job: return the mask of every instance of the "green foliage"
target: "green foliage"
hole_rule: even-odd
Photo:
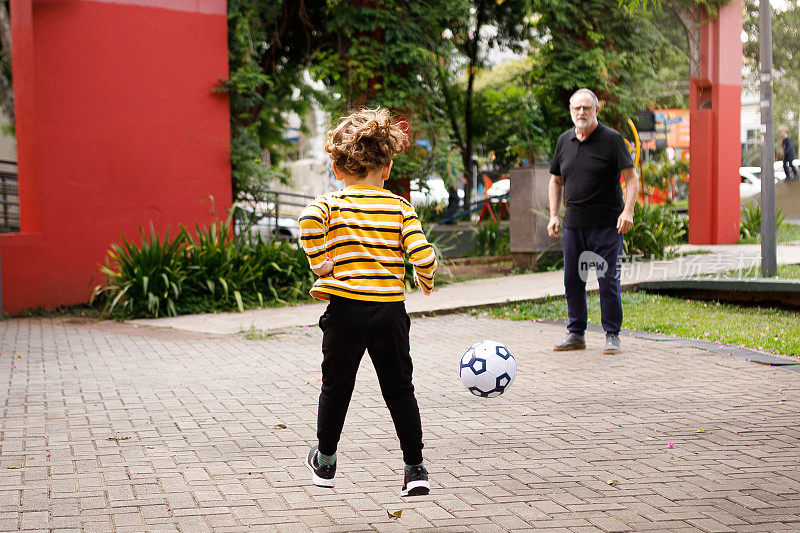
[[[778,127],[781,123],[790,126],[790,136],[797,140],[797,103],[800,98],[800,54],[794,53],[800,40],[800,2],[796,0],[781,1],[781,7],[771,6],[772,49],[773,71],[773,103],[775,127],[774,131],[776,147],[780,148],[780,139]],[[755,94],[759,94],[759,62],[760,58],[759,43],[759,2],[755,0],[745,0],[744,21],[744,33],[746,37],[743,46],[746,70],[745,87]],[[752,154],[750,163],[755,166],[760,166],[760,155]]]
[[[306,299],[313,280],[304,252],[297,244],[282,240],[263,241],[257,236],[233,237],[230,216],[227,221],[213,223],[207,227],[197,226],[195,237],[185,228],[170,242],[168,234],[162,241],[152,228],[148,239],[142,230],[142,243],[139,247],[122,237],[123,245],[113,244],[102,272],[107,276],[105,284],[95,288],[92,299],[102,301],[104,315],[126,318],[151,317],[248,308],[262,306],[270,302],[284,303],[295,300]]]
[[[520,166],[523,159],[531,163],[537,160],[537,156],[546,156],[540,148],[549,144],[548,140],[543,137],[544,132],[540,125],[541,119],[533,92],[526,82],[525,77],[532,64],[531,59],[524,59],[496,67],[479,75],[475,84],[475,100],[474,119],[475,139],[485,153],[493,153],[495,157],[493,163],[496,168],[507,168]]]
[[[628,256],[642,256],[646,258],[664,259],[671,256],[685,233],[685,228],[684,224],[671,209],[665,206],[652,204],[641,204],[637,203],[634,208],[634,224],[632,229],[624,235],[623,242],[624,254]]]
[[[92,296],[92,300],[99,296],[104,299],[104,314],[118,314],[131,317],[148,316],[156,317],[177,314],[176,302],[180,296],[186,273],[182,259],[185,249],[185,238],[183,232],[171,241],[168,230],[162,241],[151,224],[149,239],[140,226],[142,243],[139,247],[122,236],[122,245],[113,243],[108,253],[105,266],[101,267],[101,273],[106,274],[106,284],[95,288]],[[112,263],[116,266],[116,270],[111,267]]]
[[[670,4],[685,8],[698,7],[703,8],[713,17],[715,17],[720,7],[728,4],[730,0],[682,0],[675,2],[669,2]],[[626,7],[631,11],[638,9],[646,9],[650,5],[657,7],[662,6],[662,0],[618,0],[619,7]]]
[[[441,218],[443,213],[443,207],[441,203],[434,201],[430,201],[430,202],[419,204],[414,207],[420,222],[423,227],[429,227],[434,222]]]
[[[461,2],[466,11],[454,17],[448,28],[452,35],[453,54],[442,58],[442,62],[436,72],[443,101],[441,106],[450,125],[454,143],[458,147],[462,157],[464,178],[469,184],[472,180],[472,164],[476,141],[480,133],[478,124],[481,111],[474,90],[475,81],[478,74],[488,63],[490,49],[507,49],[520,53],[531,35],[531,0],[512,0],[496,1],[473,0]],[[506,122],[512,116],[519,116],[523,123],[530,121],[530,110],[518,107],[526,99],[524,90],[513,95],[502,95],[499,99],[487,94],[488,98],[504,105],[485,105],[485,111],[489,114],[502,112],[503,107],[514,107],[514,113],[504,116],[501,123]],[[483,121],[489,126],[483,130],[488,132],[499,125],[488,116]],[[465,203],[471,203],[471,187],[465,190]],[[519,147],[520,143],[509,139],[509,145]],[[536,130],[526,125],[523,131],[529,133]],[[532,143],[526,138],[526,153]],[[488,27],[493,29],[489,32],[485,31]],[[505,154],[505,148],[499,152]]]
[[[506,255],[510,254],[510,228],[505,224],[489,220],[481,222],[473,237],[473,248],[468,255],[473,256],[487,256]]]
[[[324,11],[324,43],[315,51],[311,71],[315,78],[323,82],[333,96],[322,103],[335,121],[355,107],[381,105],[408,119],[411,125],[412,149],[396,158],[391,181],[386,185],[397,192],[403,192],[402,179],[425,179],[432,171],[444,168],[452,145],[448,126],[442,114],[438,112],[440,92],[437,75],[441,62],[452,55],[452,45],[442,34],[461,15],[466,16],[468,4],[467,0],[386,0],[365,6],[342,0],[329,0]],[[415,139],[427,138],[431,147],[430,152],[413,144]]]
[[[196,224],[196,238],[187,231],[183,230],[187,245],[186,252],[184,257],[187,274],[185,285],[185,291],[213,301],[225,300],[237,293],[240,300],[242,290],[253,283],[253,270],[251,265],[239,261],[240,247],[232,246],[231,228],[229,223],[218,221],[204,227]]]
[[[762,213],[760,208],[760,204],[754,204],[749,200],[747,206],[743,208],[741,213],[740,234],[740,242],[745,243],[758,243],[761,232],[761,225]],[[785,220],[781,209],[778,209],[776,215],[776,228],[779,232]]]
[[[678,233],[679,234],[678,241],[679,244],[688,244],[689,224],[689,220],[688,216],[684,216],[679,218],[680,226]]]
[[[585,0],[581,2],[553,2],[540,0],[534,3],[538,17],[535,24],[539,40],[544,42],[536,57],[537,63],[530,76],[536,100],[541,109],[542,120],[541,127],[546,133],[545,137],[554,143],[560,133],[572,125],[567,110],[569,98],[576,89],[583,87],[591,88],[602,102],[600,120],[619,129],[628,117],[632,117],[649,99],[642,84],[644,80],[655,80],[656,72],[651,57],[663,47],[663,37],[654,23],[654,14],[648,10],[620,10],[618,0]]]
[[[644,163],[642,166],[642,179],[648,195],[655,189],[663,191],[672,191],[674,188],[679,193],[675,196],[680,199],[684,198],[687,192],[687,178],[689,170],[689,166],[688,162],[682,160],[670,161],[662,157],[659,161]]]
[[[288,9],[282,3],[271,0],[228,0],[228,13],[229,78],[221,81],[220,89],[229,93],[231,113],[231,157],[233,189],[236,197],[241,197],[240,193],[255,195],[271,181],[287,181],[288,175],[279,165],[294,145],[284,139],[289,114],[293,112],[302,118],[311,108],[311,102],[316,95],[304,76],[319,34],[313,30],[322,20],[322,9],[317,3],[295,3]]]

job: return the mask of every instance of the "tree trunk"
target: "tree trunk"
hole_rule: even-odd
[[[464,176],[467,181],[464,198],[465,205],[469,205],[472,200],[471,196],[472,188],[473,122],[473,90],[474,82],[478,67],[480,39],[480,33],[486,17],[486,0],[481,0],[478,5],[476,16],[476,25],[469,52],[469,65],[468,80],[465,98],[465,124],[464,147],[462,155],[462,160],[464,167]]]

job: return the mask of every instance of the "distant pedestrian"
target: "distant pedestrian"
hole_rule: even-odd
[[[622,235],[633,227],[633,214],[638,192],[638,178],[631,156],[621,135],[616,131],[598,122],[599,101],[590,89],[580,89],[571,96],[569,108],[574,126],[558,138],[550,169],[549,197],[550,219],[547,230],[551,237],[558,236],[560,223],[558,214],[563,192],[566,205],[563,240],[565,294],[569,316],[568,333],[564,341],[553,348],[557,351],[584,349],[586,345],[584,336],[588,321],[585,288],[589,267],[594,266],[599,282],[602,326],[607,335],[603,353],[617,353],[621,350],[619,335],[623,319],[618,261],[622,251]],[[620,172],[625,179],[626,195],[624,202],[620,180]]]
[[[331,156],[335,177],[344,181],[345,189],[318,197],[304,209],[299,220],[302,233],[301,242],[313,272],[319,276],[311,290],[311,296],[330,301],[319,322],[323,334],[322,380],[317,422],[318,445],[311,448],[306,460],[314,485],[334,487],[337,448],[354,387],[358,368],[364,352],[368,350],[399,439],[405,465],[401,497],[429,494],[428,472],[423,464],[421,419],[413,387],[409,339],[410,320],[404,306],[404,252],[413,265],[415,283],[428,295],[433,288],[433,279],[437,264],[434,251],[424,235],[414,207],[404,199],[382,188],[392,169],[393,158],[408,146],[408,136],[385,108],[359,110],[344,118],[337,127],[326,134],[325,151]]]
[[[782,138],[783,158],[783,167],[786,181],[793,181],[798,179],[798,171],[793,162],[796,156],[795,150],[789,136],[789,128],[785,125],[781,125],[779,128],[779,132]]]

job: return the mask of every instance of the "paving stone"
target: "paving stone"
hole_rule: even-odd
[[[452,531],[799,531],[800,523],[800,416],[794,405],[800,401],[800,376],[691,345],[625,336],[622,354],[603,356],[601,334],[587,332],[588,349],[579,353],[553,354],[550,347],[563,337],[563,325],[495,320],[479,314],[414,318],[411,333],[416,391],[423,422],[426,461],[433,489],[430,496],[401,499],[402,461],[399,446],[370,361],[364,358],[341,440],[335,489],[312,486],[302,460],[315,439],[321,338],[318,328],[293,328],[263,340],[251,341],[235,335],[209,335],[101,322],[72,323],[62,317],[0,320],[0,531],[51,529],[70,531]],[[505,341],[518,360],[518,377],[505,396],[487,400],[474,397],[458,381],[455,364],[466,347],[482,337]],[[387,515],[402,509],[400,519]]]

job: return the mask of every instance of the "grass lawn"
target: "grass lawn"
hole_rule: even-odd
[[[761,277],[761,269],[760,265],[755,265],[749,268],[729,271],[723,274],[722,277],[736,279]],[[784,265],[778,265],[776,279],[800,279],[800,264],[786,264]]]
[[[780,243],[795,241],[800,239],[800,225],[784,222],[777,231],[777,242]],[[739,241],[739,244],[760,244],[760,235],[757,235],[748,239],[743,239]]]
[[[638,292],[623,292],[624,327],[632,329],[733,344],[776,353],[796,356],[800,355],[800,312],[769,308],[743,307],[715,302],[706,302]],[[515,320],[528,320],[540,318],[567,318],[566,302],[562,296],[541,302],[513,304],[491,309],[489,313],[494,317]],[[590,323],[600,324],[599,297],[591,294],[587,299]]]
[[[783,223],[777,233],[777,242],[788,242],[793,241],[800,240],[800,225],[787,223]]]

